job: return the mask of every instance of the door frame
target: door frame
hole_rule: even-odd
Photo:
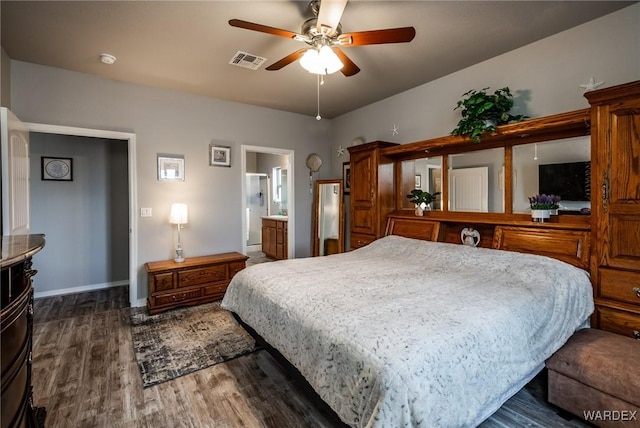
[[[294,185],[295,181],[294,160],[294,151],[289,149],[247,145],[241,145],[241,178],[242,182],[241,187],[242,191],[241,198],[241,210],[242,226],[241,230],[242,254],[247,255],[246,234],[247,233],[246,226],[246,190],[245,185],[247,153],[250,152],[285,155],[287,156],[287,168],[288,208],[288,222],[287,229],[288,239],[287,243],[288,247],[287,259],[295,258],[295,190]]]
[[[136,161],[136,134],[124,132],[96,129],[65,126],[24,122],[30,132],[37,132],[41,133],[99,138],[119,140],[123,140],[127,141],[128,147],[128,170],[129,178],[128,182],[129,206],[129,302],[131,307],[144,306],[146,303],[144,299],[138,301],[138,283],[137,279],[138,263],[138,259],[137,255],[138,249],[137,200]]]

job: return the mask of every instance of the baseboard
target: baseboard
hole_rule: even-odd
[[[116,281],[105,283],[82,286],[39,292],[34,292],[34,298],[40,298],[64,295],[98,290],[122,286],[129,286],[129,280],[122,280],[120,281]]]
[[[247,248],[247,252],[251,252],[262,251],[262,246],[261,244],[257,244],[255,245],[247,245],[246,250]]]

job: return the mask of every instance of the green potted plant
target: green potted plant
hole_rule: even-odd
[[[478,91],[473,89],[463,94],[463,99],[457,101],[457,105],[454,110],[461,109],[462,118],[458,123],[456,128],[452,131],[452,135],[468,135],[474,143],[479,143],[482,136],[486,133],[495,132],[496,126],[504,124],[518,122],[529,117],[522,115],[511,115],[509,112],[513,106],[513,97],[508,86],[497,90],[492,94],[487,93],[488,87]]]
[[[426,191],[419,189],[413,189],[407,197],[410,201],[416,205],[415,214],[419,216],[423,215],[424,209],[429,210],[431,203],[435,201],[440,192],[436,192],[432,194]]]

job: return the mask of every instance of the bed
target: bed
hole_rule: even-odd
[[[576,330],[587,325],[593,306],[591,282],[585,270],[550,257],[415,239],[398,236],[386,236],[358,250],[324,257],[287,260],[253,266],[235,274],[221,305],[234,313],[279,352],[300,372],[315,391],[347,425],[354,427],[461,427],[478,425],[535,376],[542,368],[545,360],[561,347]]]

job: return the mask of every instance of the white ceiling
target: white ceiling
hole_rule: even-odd
[[[234,18],[297,32],[305,19],[312,16],[307,1],[108,1],[1,1],[1,43],[7,54],[13,59],[87,73],[117,80],[173,89],[233,101],[316,116],[316,76],[306,72],[295,62],[278,71],[265,71],[265,67],[300,48],[305,47],[303,43],[263,33],[231,27],[227,21]],[[407,26],[416,27],[416,37],[411,43],[347,47],[342,49],[362,70],[354,76],[346,77],[339,73],[328,76],[320,91],[320,110],[323,117],[332,118],[374,102],[625,7],[636,2],[597,1],[377,1],[349,0],[341,21],[344,33]],[[257,72],[227,64],[238,50],[268,58]],[[97,57],[104,52],[117,56],[117,62],[109,66],[102,64]]]

